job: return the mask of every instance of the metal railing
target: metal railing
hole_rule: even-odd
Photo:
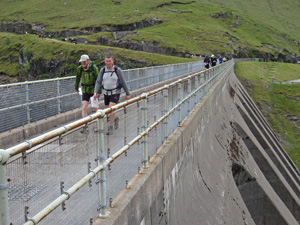
[[[149,160],[163,143],[167,141],[169,136],[219,79],[233,67],[234,61],[230,61],[205,71],[195,73],[172,83],[111,107],[69,124],[5,150],[0,150],[0,223],[6,225],[10,223],[31,225],[39,223],[46,224],[86,224],[98,216],[97,209],[101,218],[107,218],[107,209],[113,200],[124,188],[128,188],[128,181],[134,177],[141,167],[147,167]],[[114,130],[114,135],[104,135],[108,125],[107,121],[112,112],[120,119],[119,128]],[[88,123],[89,132],[85,134],[80,134],[80,129]],[[97,176],[96,182],[99,186],[93,185],[92,180]],[[63,210],[57,210],[60,205]],[[76,191],[76,196],[72,197]],[[66,191],[65,187],[69,187]]]
[[[51,79],[36,81],[16,83],[12,84],[0,85],[1,96],[0,99],[0,133],[9,130],[56,115],[81,107],[81,97],[74,91],[75,76],[70,77]],[[188,72],[199,70],[203,68],[203,62],[197,62],[176,64],[152,67],[141,68],[137,69],[124,70],[124,76],[130,90],[134,90],[181,75]]]

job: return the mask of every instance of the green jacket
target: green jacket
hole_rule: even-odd
[[[77,72],[75,82],[75,90],[78,90],[79,88],[79,84],[81,81],[82,91],[83,93],[90,94],[94,94],[94,90],[95,84],[98,74],[98,69],[96,65],[91,61],[88,66],[87,70],[84,70],[84,69],[82,65],[77,68]],[[100,93],[102,92],[102,88],[101,87],[100,90],[97,92]],[[93,65],[93,70],[92,68]]]

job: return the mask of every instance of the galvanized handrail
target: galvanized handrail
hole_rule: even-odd
[[[204,71],[193,74],[164,86],[126,101],[118,104],[110,108],[100,110],[93,114],[84,118],[56,129],[40,136],[24,142],[6,150],[0,150],[0,202],[1,207],[7,207],[8,204],[7,189],[6,171],[5,166],[9,158],[18,154],[26,151],[46,141],[50,140],[81,126],[97,119],[100,127],[103,120],[104,116],[119,109],[141,100],[146,99],[150,96],[165,90],[173,86],[178,85],[195,77],[208,72],[208,78],[197,88],[192,93],[189,88],[189,94],[185,98],[180,100],[173,108],[164,114],[164,115],[151,125],[146,128],[137,136],[129,142],[114,154],[105,160],[101,159],[101,155],[103,155],[103,147],[101,143],[103,139],[101,140],[103,133],[99,135],[100,144],[99,145],[99,152],[100,157],[98,166],[92,170],[85,176],[46,207],[35,216],[28,220],[27,225],[32,224],[36,224],[42,220],[47,215],[65,201],[98,173],[102,174],[101,176],[105,178],[104,169],[136,143],[150,132],[154,128],[163,121],[167,119],[169,115],[180,107],[185,102],[194,96],[198,92],[206,87],[209,88],[220,78],[221,74],[220,70],[224,73],[230,69],[233,65],[233,60],[210,69],[205,72]],[[2,217],[0,218],[1,224],[8,224],[8,210],[5,209]],[[100,218],[107,218],[106,207],[103,207],[100,211]],[[100,191],[103,195],[101,200],[105,201],[105,184],[101,184]],[[105,206],[106,202],[101,204]],[[145,168],[148,164],[144,164]]]

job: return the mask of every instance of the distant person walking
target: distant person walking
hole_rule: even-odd
[[[209,56],[205,56],[204,60],[204,64],[206,69],[209,69],[210,61],[210,60]]]
[[[217,60],[217,59],[213,54],[211,57],[211,65],[212,67],[216,66]]]
[[[82,64],[77,68],[77,72],[75,82],[75,89],[78,94],[79,92],[79,84],[81,81],[82,97],[82,117],[86,117],[87,115],[88,110],[88,106],[90,98],[94,96],[94,89],[97,76],[98,72],[98,69],[96,65],[90,60],[88,55],[84,54],[85,55],[82,55],[79,61]],[[100,96],[101,90],[101,89],[96,92],[99,99]],[[82,131],[82,133],[86,132],[87,130],[87,125]],[[97,111],[97,108],[93,108],[94,111]]]
[[[122,87],[126,94],[126,100],[130,100],[130,94],[125,80],[123,74],[122,70],[118,67],[114,65],[114,58],[110,55],[106,55],[104,61],[106,66],[101,69],[98,75],[95,86],[94,93],[94,98],[96,98],[98,91],[102,88],[104,96],[105,109],[111,107],[117,104],[119,101]],[[116,130],[119,125],[119,118],[115,116],[115,112],[111,112],[109,116],[109,125],[107,135],[113,134],[113,125]]]
[[[222,64],[223,60],[223,58],[220,54],[219,59],[219,64]]]

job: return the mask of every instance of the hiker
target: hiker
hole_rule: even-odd
[[[204,60],[205,68],[208,69],[209,69],[210,60],[208,56],[205,56]]]
[[[215,56],[214,57],[214,53],[211,57],[211,65],[212,67],[216,66],[217,60]]]
[[[82,64],[77,68],[77,72],[75,82],[75,89],[78,94],[79,92],[79,84],[81,81],[82,97],[82,116],[83,118],[87,116],[88,108],[88,106],[90,98],[94,96],[94,89],[97,76],[98,72],[98,69],[96,65],[90,60],[88,55],[84,54],[85,55],[81,55],[79,62]],[[101,91],[101,87],[96,93],[99,93],[95,96],[99,99]],[[86,125],[82,131],[82,133],[84,133],[88,130]],[[93,108],[94,113],[99,108]]]
[[[111,107],[117,104],[119,100],[121,92],[121,88],[123,88],[126,94],[126,100],[130,100],[130,95],[125,79],[124,79],[122,70],[118,67],[114,65],[114,58],[110,55],[106,55],[104,61],[106,66],[102,67],[100,71],[97,78],[94,91],[94,98],[97,98],[97,94],[101,87],[104,95],[105,108]],[[116,130],[119,125],[119,118],[115,117],[115,113],[111,112],[109,116],[109,125],[107,135],[113,134],[113,126]]]
[[[223,58],[220,54],[219,59],[219,64],[222,64],[223,60]]]

